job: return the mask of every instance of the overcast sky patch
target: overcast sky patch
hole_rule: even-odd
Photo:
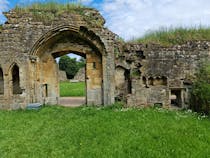
[[[105,0],[102,6],[102,11],[107,20],[107,26],[114,32],[118,34],[122,37],[128,40],[136,37],[140,37],[150,30],[156,30],[162,27],[194,27],[202,25],[206,26],[210,26],[210,1],[208,0],[149,0]]]

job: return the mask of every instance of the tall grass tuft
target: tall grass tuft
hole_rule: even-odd
[[[162,28],[156,31],[152,31],[146,34],[141,38],[135,39],[132,41],[130,42],[136,42],[146,44],[150,43],[159,44],[165,46],[169,46],[179,44],[183,44],[187,42],[188,41],[197,41],[210,40],[210,28],[199,26],[201,27],[195,28],[185,28],[181,27],[177,28]]]
[[[37,2],[27,5],[26,4],[18,5],[14,8],[14,11],[21,14],[27,13],[31,13],[33,15],[33,19],[36,20],[43,21],[44,23],[48,23],[54,20],[56,16],[58,16],[65,12],[68,12],[77,13],[81,15],[85,14],[84,13],[83,10],[89,8],[82,5],[80,4],[82,3],[72,1],[67,3],[60,3],[53,1],[48,1],[44,2]]]
[[[20,5],[17,5],[14,10],[21,12],[39,11],[57,12],[64,11],[70,11],[75,10],[79,9],[78,10],[82,8],[88,8],[84,6],[80,3],[76,2],[71,1],[73,2],[64,3],[60,3],[53,1],[48,1],[46,2],[36,2],[28,5],[24,4]]]

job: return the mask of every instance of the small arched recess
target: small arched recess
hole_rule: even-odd
[[[3,71],[1,67],[0,68],[0,95],[3,95],[4,93],[4,82]]]
[[[15,94],[21,94],[22,92],[20,85],[20,77],[19,68],[17,64],[14,64],[11,70],[12,78],[12,93]]]

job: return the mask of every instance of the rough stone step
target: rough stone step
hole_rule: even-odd
[[[33,109],[37,110],[41,108],[42,104],[38,103],[30,103],[32,104],[28,104],[26,108],[27,109],[31,109],[29,110]]]

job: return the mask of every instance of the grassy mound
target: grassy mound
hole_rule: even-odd
[[[165,46],[170,46],[178,44],[184,44],[188,41],[201,41],[206,40],[206,41],[210,40],[210,28],[198,27],[200,28],[183,28],[179,27],[181,28],[162,29],[161,29],[157,31],[153,31],[148,33],[144,36],[141,38],[136,39],[130,42],[136,42],[140,43],[147,44],[151,43],[158,44]]]
[[[72,108],[52,107],[46,107],[36,111],[0,111],[0,157],[32,157],[30,158],[57,157],[61,158],[72,157],[96,158],[100,157],[104,158],[117,157],[123,158],[132,157],[157,158],[173,157],[181,158],[192,157],[190,158],[207,157],[210,155],[210,122],[208,118],[203,118],[191,113],[185,112],[176,112],[159,109],[131,109],[109,108],[97,108],[85,107],[70,109]]]

